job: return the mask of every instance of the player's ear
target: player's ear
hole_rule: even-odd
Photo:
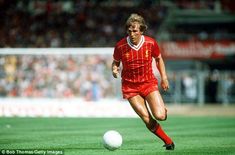
[[[147,29],[147,25],[143,24],[145,25],[140,25],[140,30],[143,35],[145,33]]]

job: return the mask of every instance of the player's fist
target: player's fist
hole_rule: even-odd
[[[167,79],[162,79],[161,82],[161,86],[164,91],[167,91],[169,88],[169,83]]]
[[[119,72],[119,67],[115,66],[113,66],[112,69],[112,74],[114,78],[118,78]]]

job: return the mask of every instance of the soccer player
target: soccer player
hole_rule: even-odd
[[[120,63],[122,63],[122,70],[121,74],[122,82],[122,90],[123,98],[128,100],[130,104],[134,110],[139,116],[143,121],[148,129],[162,140],[165,144],[166,150],[174,150],[175,145],[172,140],[164,131],[158,121],[163,121],[167,119],[167,110],[158,89],[158,82],[152,71],[152,61],[154,58],[157,67],[161,76],[161,86],[165,92],[169,87],[167,76],[165,69],[165,65],[157,43],[153,38],[143,35],[147,28],[147,26],[143,17],[137,14],[131,14],[126,23],[126,29],[128,36],[123,38],[116,44],[113,55],[112,69],[112,73],[115,79],[118,77],[120,69]]]

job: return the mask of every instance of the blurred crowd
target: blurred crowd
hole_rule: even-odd
[[[214,10],[219,2],[223,10],[232,13],[233,8],[231,9],[232,0],[225,0],[221,1],[215,0],[201,0],[197,1],[191,0],[175,0],[177,1],[169,0],[165,1],[155,0],[121,0],[117,1],[103,0],[22,0],[0,0],[0,47],[113,47],[116,41],[125,35],[125,22],[130,13],[136,12],[144,16],[149,26],[148,35],[157,38],[159,29],[161,25],[168,13],[170,6],[174,5],[180,9],[205,9]],[[177,37],[185,34],[182,33],[190,33],[183,29],[172,29],[168,32],[175,34],[171,39],[186,39],[183,37]],[[198,32],[202,38],[207,38],[208,33],[203,31],[202,32]],[[221,33],[229,33],[223,29],[222,32],[218,30]],[[217,31],[213,33],[218,33]]]
[[[60,55],[52,55],[48,54],[46,55],[2,55],[0,58],[0,97],[27,97],[40,98],[81,98],[87,101],[96,101],[102,98],[122,98],[121,93],[120,79],[114,79],[110,71],[110,66],[112,59],[112,55],[87,55],[83,54],[75,55],[70,55],[66,54]],[[171,70],[168,70],[168,76],[170,84],[170,90],[163,93],[163,96],[166,101],[170,103],[194,103],[198,102],[199,95],[199,88],[200,82],[199,78],[204,72],[184,71],[179,72]],[[207,72],[203,79],[204,87],[205,101],[209,103],[235,102],[235,72],[221,73],[216,70],[212,72]],[[161,87],[158,88],[162,91]]]
[[[151,25],[151,29],[156,29],[164,16],[166,11],[163,5],[152,5],[147,1],[142,2],[140,1],[113,1],[91,0],[74,0],[68,1],[60,0],[38,0],[34,1],[26,0],[22,1],[18,0],[3,0],[0,4],[1,15],[2,25],[1,23],[0,44],[1,47],[89,47],[102,47],[113,46],[116,41],[125,35],[125,21],[131,12],[139,12],[146,15]]]
[[[199,102],[200,98],[203,97],[205,103],[215,104],[218,103],[234,103],[235,101],[235,73],[233,72],[220,72],[217,70],[213,70],[215,71],[207,72],[202,73],[204,72],[183,71],[179,73],[175,71],[172,71],[168,72],[168,76],[170,84],[170,89],[166,92],[165,92],[160,89],[162,92],[164,100],[170,103],[195,103]],[[201,93],[205,94],[203,96],[199,96],[202,95],[199,93]],[[200,77],[203,77],[201,82]],[[200,85],[204,87],[200,87],[200,86]]]
[[[24,0],[0,0],[0,47],[24,47],[22,48],[34,47],[38,48],[43,47],[113,47],[117,41],[126,35],[125,28],[125,21],[131,13],[139,13],[146,19],[148,27],[147,35],[154,37],[158,40],[159,34],[166,18],[173,7],[179,10],[204,10],[211,11],[216,13],[221,12],[234,15],[235,11],[235,0],[125,0]],[[105,97],[121,96],[119,86],[110,73],[111,55],[51,55],[0,55],[0,96],[3,97],[65,97],[81,97],[88,101],[95,100]],[[217,40],[230,39],[235,40],[235,24],[233,23],[224,23],[200,24],[188,25],[184,23],[169,29],[164,29],[162,40],[174,40],[178,41],[195,39],[203,41],[209,39]],[[185,74],[176,79],[174,73],[170,72],[169,76],[172,88],[168,93],[168,95],[177,100],[177,93],[181,92],[181,101],[192,102],[197,102],[198,96],[198,89],[197,76],[193,74]],[[235,74],[226,76],[226,83],[214,82],[214,77],[206,79],[206,93],[208,102],[215,102],[219,101],[218,97],[212,98],[221,93],[215,90],[220,90],[221,85],[226,86],[224,89],[229,96],[235,96]],[[180,82],[180,90],[177,88]]]
[[[112,77],[110,71],[111,56],[103,55],[94,55],[91,57],[87,55],[22,55],[15,56],[15,55],[8,56],[0,56],[0,97],[39,97],[58,98],[81,97],[87,100],[98,100],[104,97],[113,97],[115,94],[112,82]]]

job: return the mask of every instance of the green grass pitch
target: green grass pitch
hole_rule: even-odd
[[[175,116],[168,116],[168,120],[161,123],[166,132],[172,137],[176,145],[176,149],[173,151],[166,151],[162,146],[163,144],[161,140],[156,137],[146,129],[142,121],[137,118],[0,118],[0,149],[63,149],[65,155],[163,155],[167,154],[176,155],[207,155],[211,154],[216,155],[224,155],[235,154],[235,117],[205,117],[199,116],[195,117]],[[106,150],[101,143],[104,132],[111,129],[114,129],[120,132],[123,137],[123,144],[120,149],[113,151]]]

